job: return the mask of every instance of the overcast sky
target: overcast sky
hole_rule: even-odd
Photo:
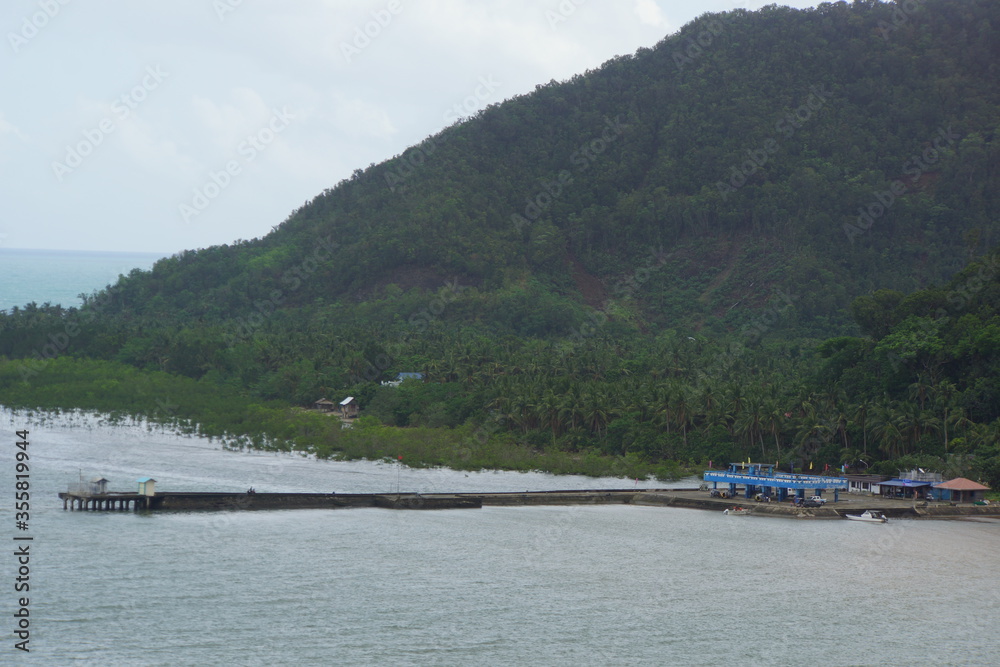
[[[769,4],[758,0],[356,0],[177,0],[137,3],[133,0],[6,0],[0,13],[4,35],[0,73],[0,247],[171,252],[262,236],[305,202],[360,168],[382,161],[479,108],[532,90],[536,85],[593,69],[613,57],[653,45],[703,13]],[[784,4],[805,8],[816,3],[793,1]]]

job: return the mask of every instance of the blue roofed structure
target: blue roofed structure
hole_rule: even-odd
[[[792,491],[798,499],[804,499],[806,490],[811,489],[819,493],[825,490],[834,490],[834,501],[839,500],[839,491],[848,489],[848,480],[843,477],[836,477],[775,472],[775,465],[769,464],[736,462],[730,464],[726,471],[705,470],[703,477],[704,481],[713,483],[713,489],[718,489],[718,483],[728,484],[730,497],[736,497],[738,486],[744,486],[745,497],[749,499],[758,493],[770,497],[775,497],[780,501],[786,500]]]
[[[424,374],[421,372],[399,372],[394,380],[390,381],[381,381],[382,386],[386,386],[397,387],[401,385],[403,381],[410,380],[415,380],[424,381]]]

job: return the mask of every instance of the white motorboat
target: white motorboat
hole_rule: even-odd
[[[723,511],[723,514],[728,515],[747,515],[751,514],[751,510],[748,508],[744,508],[739,506],[735,506],[737,507],[728,508]]]
[[[882,513],[871,510],[865,510],[861,515],[854,515],[848,514],[844,516],[850,520],[868,522],[886,523],[888,520]]]

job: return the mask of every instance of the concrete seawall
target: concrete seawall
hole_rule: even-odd
[[[446,509],[479,508],[482,504],[475,499],[454,494],[436,494],[432,496],[416,494],[340,494],[278,493],[158,493],[150,499],[149,509],[182,511],[201,510],[257,510],[280,509],[335,509],[369,507],[396,509]]]

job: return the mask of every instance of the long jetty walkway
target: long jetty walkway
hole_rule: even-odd
[[[407,510],[454,509],[473,509],[485,506],[594,505],[622,504],[699,509],[719,511],[739,505],[750,510],[752,515],[810,519],[841,519],[847,514],[858,514],[867,509],[876,509],[891,518],[923,518],[1000,517],[1000,504],[981,505],[914,502],[859,496],[812,508],[795,507],[787,503],[766,503],[744,502],[709,497],[706,491],[694,489],[631,489],[625,490],[536,491],[493,493],[384,493],[380,494],[314,493],[157,492],[151,496],[129,493],[84,494],[60,493],[64,509],[91,511],[226,511],[245,510],[379,508]]]

